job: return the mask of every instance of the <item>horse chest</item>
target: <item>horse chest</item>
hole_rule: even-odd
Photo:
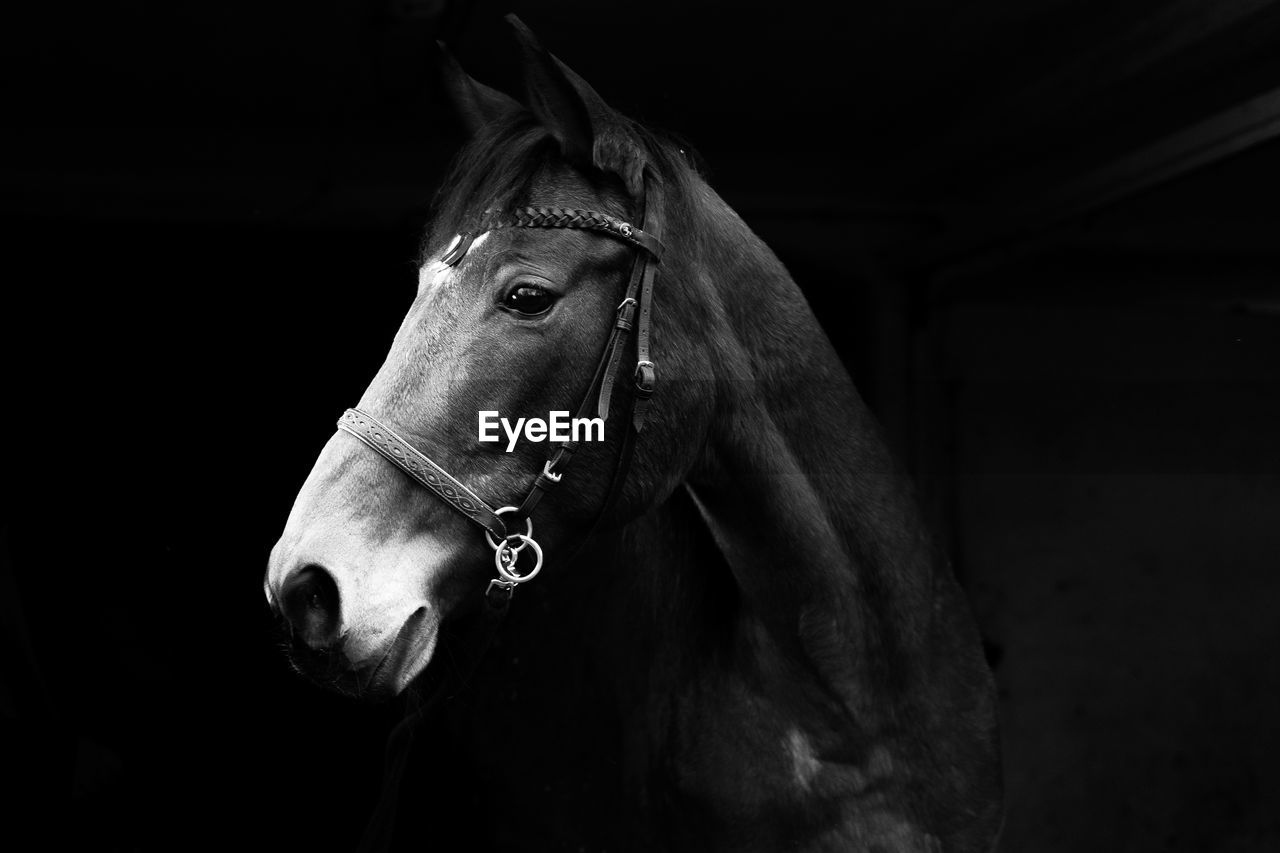
[[[503,809],[527,846],[532,833],[586,849],[806,849],[806,842],[845,824],[849,803],[893,770],[885,752],[859,750],[861,766],[831,763],[825,755],[837,737],[827,730],[810,731],[813,721],[825,719],[811,692],[792,684],[761,684],[732,670],[704,671],[693,677],[682,667],[668,669],[651,665],[670,657],[646,649],[647,668],[608,642],[589,646],[563,621],[540,623],[538,643],[524,643],[519,625],[494,649],[477,691],[454,721],[466,731],[476,778],[482,780],[486,796],[509,805]]]
[[[669,770],[660,781],[667,810],[664,816],[679,839],[697,839],[690,849],[747,851],[879,849],[932,851],[938,842],[906,816],[895,796],[898,768],[887,745],[857,740],[834,728],[821,709],[796,707],[814,702],[811,692],[794,684],[791,691],[759,691],[760,683],[750,683],[731,674],[692,687],[672,700],[673,711],[663,752]]]
[[[729,673],[721,679],[691,686],[675,697],[664,751],[669,755],[670,781],[680,795],[726,815],[783,810],[802,812],[830,797],[834,770],[823,755],[823,743],[831,743],[835,736],[820,723],[821,714],[797,712],[794,689],[782,702],[773,691],[765,692]]]

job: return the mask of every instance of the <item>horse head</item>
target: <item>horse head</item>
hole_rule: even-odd
[[[614,394],[599,394],[613,331],[622,320],[638,324],[637,305],[625,306],[642,248],[598,231],[664,220],[667,254],[661,265],[665,299],[680,279],[679,201],[661,190],[664,181],[682,181],[679,153],[612,110],[588,84],[544,50],[527,28],[513,20],[523,53],[527,91],[523,104],[472,79],[446,54],[442,62],[447,88],[473,136],[442,191],[421,258],[418,290],[382,365],[358,403],[359,414],[422,453],[490,507],[520,506],[541,471],[552,476],[547,443],[480,441],[479,412],[497,412],[510,421],[578,410],[586,394],[606,419],[603,440],[578,443],[570,479],[532,513],[538,547],[555,575],[591,530],[625,523],[676,489],[710,417],[708,404],[671,376],[693,377],[709,359],[698,340],[696,312],[674,312],[666,302],[648,363],[662,364],[664,385],[651,403],[634,455],[625,447],[635,395],[629,362],[623,357]],[[401,692],[430,662],[443,626],[474,611],[495,571],[495,553],[466,514],[415,481],[353,431],[338,430],[325,446],[299,493],[269,562],[265,592],[290,631],[297,668],[344,692],[385,697]],[[510,212],[541,207],[589,212],[601,218],[565,228],[496,226]],[[530,521],[503,514],[514,532],[525,532]],[[528,574],[528,556],[517,557]]]

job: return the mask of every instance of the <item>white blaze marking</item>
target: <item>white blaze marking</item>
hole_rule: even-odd
[[[440,286],[451,269],[438,260],[434,260],[423,265],[419,271],[419,291]]]
[[[433,291],[444,288],[452,279],[457,266],[447,266],[438,258],[425,263],[419,270],[419,291],[424,292],[428,290]],[[468,254],[475,251],[487,238],[491,232],[486,231],[476,237],[468,250]]]

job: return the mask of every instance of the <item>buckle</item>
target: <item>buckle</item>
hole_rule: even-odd
[[[654,363],[646,360],[637,362],[634,375],[635,389],[637,394],[643,398],[647,398],[652,395],[656,381],[656,369]]]
[[[629,331],[632,327],[632,320],[637,303],[635,299],[631,297],[626,297],[618,306],[616,310],[616,320],[615,324],[617,328]]]

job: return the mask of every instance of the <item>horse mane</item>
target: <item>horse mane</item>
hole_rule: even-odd
[[[558,142],[530,111],[515,111],[489,123],[458,152],[432,202],[432,214],[419,248],[419,264],[426,262],[449,239],[477,223],[484,211],[495,210],[507,213],[519,207],[545,200],[530,197],[536,177],[562,158]],[[638,150],[652,174],[662,180],[668,220],[684,221],[695,213],[690,191],[702,174],[699,157],[685,141],[615,113],[612,120],[596,137],[596,158],[598,167],[602,158],[615,159],[619,150]],[[582,172],[582,177],[606,199],[613,195],[628,197],[622,180],[604,168]],[[626,218],[634,217],[634,210],[607,210],[602,211]]]

